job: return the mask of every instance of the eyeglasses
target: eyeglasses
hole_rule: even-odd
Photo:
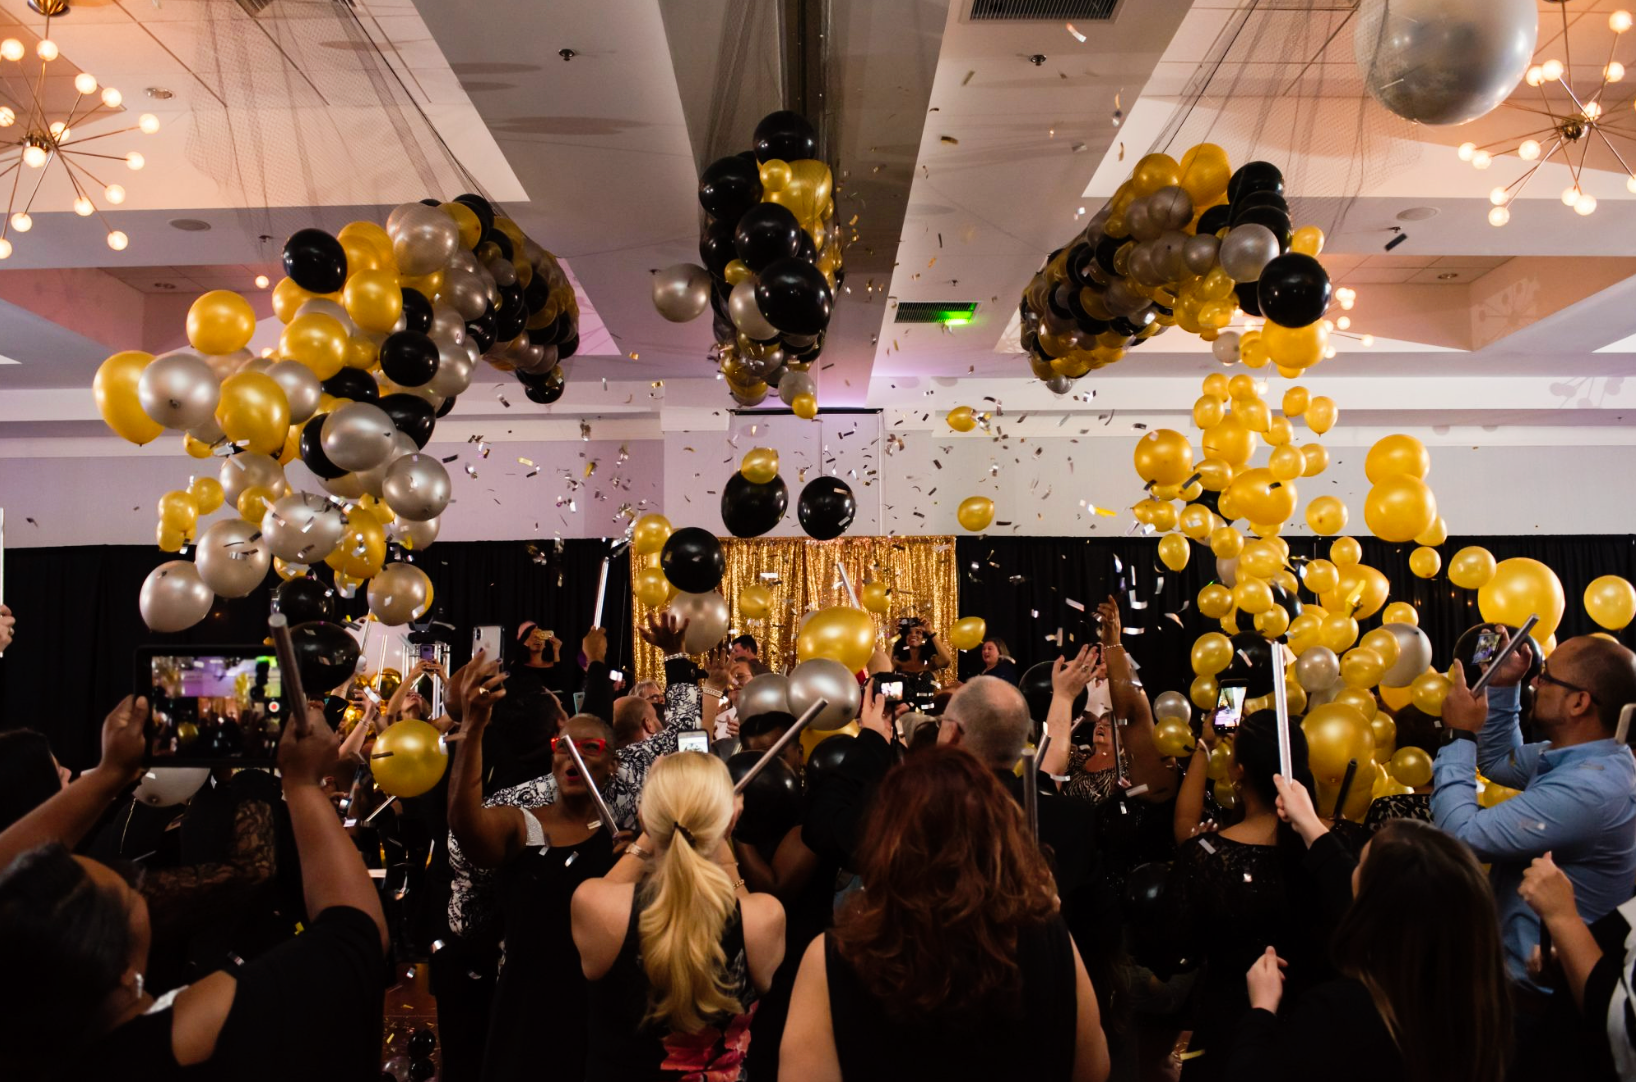
[[[1546,667],[1542,667],[1537,676],[1537,680],[1560,687],[1568,691],[1587,694],[1593,703],[1601,704],[1595,695],[1587,689],[1552,676]]]
[[[605,754],[607,749],[607,741],[602,738],[582,738],[572,741],[582,753],[597,755]],[[554,753],[559,752],[567,753],[569,737],[554,737],[552,743],[552,749]]]

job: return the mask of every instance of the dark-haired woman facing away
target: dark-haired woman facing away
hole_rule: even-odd
[[[1007,1078],[1099,1082],[1109,1074],[1108,1052],[1090,979],[1060,916],[1052,875],[1028,833],[1022,811],[988,768],[959,748],[937,747],[912,754],[881,782],[859,852],[862,885],[832,932],[812,943],[801,962],[780,1057],[780,1076],[818,1082],[935,1078],[942,1082]]]
[[[1281,1012],[1282,980],[1279,957],[1271,947],[1251,966],[1246,979],[1252,1009],[1242,1019],[1229,1073],[1230,1082],[1275,1082],[1310,1078],[1319,1064],[1326,1082],[1362,1082],[1388,1078],[1417,1082],[1499,1082],[1505,1075],[1511,1029],[1506,977],[1494,898],[1481,866],[1464,843],[1424,822],[1396,819],[1383,825],[1367,844],[1350,877],[1355,897],[1335,931],[1331,950],[1338,977],[1308,989],[1299,1002]],[[1314,811],[1308,791],[1279,779],[1281,810],[1317,855],[1326,845],[1342,852]],[[1345,885],[1347,858],[1324,863]]]

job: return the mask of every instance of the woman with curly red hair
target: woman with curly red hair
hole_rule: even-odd
[[[1093,987],[1060,915],[1053,876],[1030,834],[1021,810],[990,770],[968,753],[953,746],[918,751],[886,776],[877,794],[858,856],[862,884],[831,932],[811,944],[800,965],[780,1057],[780,1075],[810,1082],[889,1080],[918,1077],[952,1080],[1009,1078],[1102,1082],[1110,1068]]]

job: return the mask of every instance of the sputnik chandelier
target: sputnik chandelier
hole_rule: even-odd
[[[1597,84],[1588,93],[1574,86],[1571,51],[1568,44],[1568,18],[1565,0],[1555,0],[1562,12],[1561,58],[1548,57],[1528,68],[1523,82],[1539,91],[1540,104],[1528,104],[1526,95],[1503,106],[1534,114],[1543,126],[1524,135],[1481,145],[1468,142],[1459,145],[1458,157],[1480,171],[1489,168],[1496,154],[1512,152],[1532,166],[1510,184],[1491,189],[1488,221],[1497,228],[1510,222],[1512,204],[1543,165],[1555,158],[1570,169],[1571,181],[1561,194],[1561,201],[1583,217],[1594,212],[1598,203],[1595,196],[1583,190],[1582,177],[1591,147],[1599,142],[1616,158],[1627,175],[1626,188],[1636,194],[1636,175],[1613,139],[1632,141],[1624,145],[1627,151],[1636,150],[1636,117],[1629,116],[1631,101],[1610,103],[1613,85],[1623,81],[1627,69],[1615,58],[1622,35],[1633,27],[1632,13],[1616,9],[1607,19],[1613,38]]]
[[[153,134],[161,125],[154,114],[142,114],[135,125],[81,136],[75,129],[123,109],[123,96],[116,88],[100,86],[92,74],[80,71],[72,80],[76,94],[73,103],[54,117],[44,101],[53,74],[48,68],[61,54],[50,33],[52,19],[68,13],[69,0],[30,0],[29,6],[45,16],[45,28],[33,51],[38,63],[37,70],[25,60],[27,48],[17,37],[0,40],[0,181],[12,174],[5,220],[0,221],[0,260],[13,254],[12,233],[27,233],[33,226],[31,210],[53,163],[60,163],[74,190],[73,211],[82,218],[95,214],[105,227],[109,224],[90,193],[98,188],[107,205],[123,204],[127,194],[118,183],[105,183],[94,171],[108,168],[95,162],[121,163],[132,171],[143,169],[145,157],[135,150],[123,155],[84,149],[82,145],[132,131]],[[130,241],[125,232],[108,227],[107,246],[116,251],[124,250]]]

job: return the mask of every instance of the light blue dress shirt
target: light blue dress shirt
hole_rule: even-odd
[[[1475,743],[1457,739],[1437,753],[1431,806],[1436,825],[1470,845],[1480,860],[1491,864],[1490,878],[1496,896],[1508,971],[1514,980],[1543,992],[1549,990],[1529,978],[1527,959],[1540,940],[1540,920],[1516,893],[1530,860],[1548,852],[1571,881],[1579,914],[1589,924],[1630,898],[1636,887],[1636,760],[1629,749],[1611,738],[1554,750],[1548,742],[1522,743],[1518,687],[1488,688],[1488,715]],[[1476,803],[1475,769],[1479,767],[1489,780],[1523,791],[1506,802],[1485,810]]]

